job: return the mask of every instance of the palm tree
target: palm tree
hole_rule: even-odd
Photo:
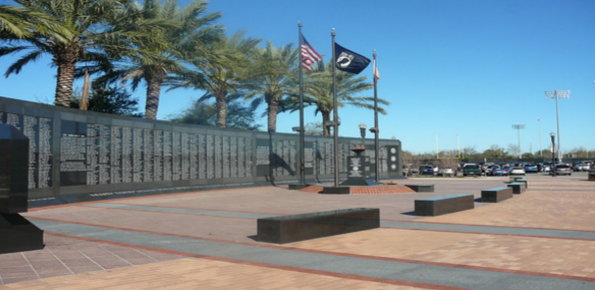
[[[20,39],[31,34],[31,29],[33,26],[25,9],[21,7],[17,7],[6,5],[0,5],[0,39],[7,39],[13,37]]]
[[[289,44],[285,46],[277,48],[269,41],[264,49],[257,53],[250,69],[248,82],[253,91],[246,96],[246,99],[254,99],[261,102],[264,101],[267,103],[267,123],[269,132],[276,132],[277,115],[279,111],[279,105],[286,96],[290,95],[296,84],[296,66],[298,58],[298,50],[292,48],[293,44]]]
[[[229,37],[223,36],[217,40],[207,43],[200,49],[203,53],[196,53],[195,48],[199,46],[192,45],[188,45],[189,50],[188,54],[197,56],[188,61],[194,69],[181,72],[167,81],[171,86],[170,90],[178,88],[191,88],[207,91],[197,102],[203,102],[214,97],[217,110],[216,126],[222,128],[227,128],[227,103],[226,98],[232,93],[236,93],[243,88],[243,79],[246,74],[245,69],[249,63],[250,58],[261,39],[245,38],[245,31],[240,31]]]
[[[143,35],[136,33],[126,25],[114,26],[113,23],[128,21],[122,17],[129,3],[125,0],[14,0],[23,7],[15,9],[22,11],[20,21],[26,31],[3,26],[2,39],[8,42],[8,45],[0,47],[0,57],[14,53],[26,53],[7,68],[5,75],[18,74],[26,64],[36,61],[44,54],[51,54],[53,65],[57,66],[57,82],[55,94],[55,104],[61,106],[69,106],[73,91],[73,83],[76,66],[80,63],[97,61],[100,56],[105,57],[105,53],[114,55],[123,49],[122,38],[136,39],[138,41]],[[3,13],[11,10],[5,7]],[[145,37],[147,43],[150,39]]]
[[[136,8],[143,21],[164,21],[173,25],[167,29],[159,27],[138,27],[141,31],[151,34],[153,38],[158,40],[158,43],[169,43],[168,47],[147,45],[136,41],[132,44],[140,48],[137,53],[128,55],[121,59],[114,70],[108,71],[105,76],[99,78],[98,82],[110,82],[121,79],[123,83],[131,79],[133,91],[137,88],[141,81],[145,81],[147,86],[145,116],[146,119],[156,120],[162,84],[163,85],[168,75],[174,75],[184,71],[184,57],[182,53],[184,44],[192,43],[200,47],[202,42],[207,42],[218,38],[223,30],[223,26],[211,24],[222,16],[219,12],[210,13],[200,17],[207,9],[207,2],[203,0],[196,0],[190,3],[181,10],[177,5],[177,0],[167,0],[162,6],[160,0],[147,0],[140,6]]]
[[[330,136],[330,127],[325,124],[331,123],[331,115],[333,108],[333,97],[332,62],[325,64],[322,61],[317,64],[317,67],[313,74],[306,75],[304,82],[304,106],[316,106],[315,115],[320,113],[322,117],[323,136]],[[373,84],[365,82],[367,78],[364,76],[356,77],[356,75],[336,70],[336,76],[337,106],[342,107],[349,105],[369,109],[374,109],[373,102],[375,98],[364,96],[355,96],[353,95],[373,88]],[[294,112],[299,109],[299,100],[295,91],[284,103],[285,109]],[[386,105],[391,104],[387,101],[378,97],[378,103]],[[386,110],[378,106],[378,112],[386,115]]]

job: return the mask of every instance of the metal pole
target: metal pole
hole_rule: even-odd
[[[299,152],[300,160],[299,158],[300,166],[300,184],[304,185],[306,184],[305,179],[305,138],[304,117],[303,94],[303,83],[302,70],[303,57],[301,52],[302,42],[302,23],[298,21],[299,33],[300,61],[299,68],[299,116],[300,120],[299,145]]]
[[[558,98],[559,100],[558,93],[560,91],[556,91],[556,106],[557,124],[557,135],[558,143],[557,145],[558,149],[557,151],[558,157],[560,160],[561,163],[562,161],[560,157],[564,155],[560,155],[560,132],[559,113],[559,107],[558,102],[559,104]]]
[[[460,140],[458,133],[457,135],[458,151],[458,159],[461,159],[461,155]]]
[[[518,156],[520,160],[522,158],[521,147],[520,129],[516,131],[518,131]]]
[[[333,120],[334,142],[334,186],[338,188],[339,182],[339,173],[338,150],[339,146],[338,145],[338,109],[336,89],[336,70],[335,59],[336,61],[335,52],[335,29],[333,28],[331,33],[332,39],[332,58],[333,64],[332,68],[333,88]]]
[[[514,124],[516,125],[512,125],[512,129],[513,128],[518,130],[518,155],[519,161],[522,157],[521,148],[521,146],[520,129],[524,129],[525,127],[525,125],[523,124]]]
[[[380,164],[379,132],[378,115],[377,92],[377,84],[376,71],[373,72],[374,88],[374,126],[376,130],[375,135],[375,180],[378,184],[380,173]],[[375,67],[376,70],[376,57],[377,55],[375,49],[373,55]]]
[[[560,163],[562,160],[563,154],[559,153],[561,152],[561,145],[560,139],[561,141],[560,133],[559,112],[559,103],[558,99],[561,98],[569,98],[570,90],[557,90],[553,91],[546,91],[546,98],[550,99],[555,97],[556,101],[556,113],[557,121],[558,147],[558,156]]]
[[[549,135],[551,136],[552,148],[552,164],[551,169],[552,177],[556,177],[556,173],[555,166],[556,162],[555,161],[556,152],[555,139],[555,135],[553,132]]]
[[[542,159],[543,162],[542,142],[541,137],[541,130],[540,121],[543,119],[537,119],[538,123],[539,131],[539,143],[540,155]]]

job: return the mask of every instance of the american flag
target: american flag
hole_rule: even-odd
[[[302,67],[307,70],[311,72],[312,72],[316,63],[322,60],[322,58],[307,41],[303,35],[299,35],[301,36],[301,49]]]

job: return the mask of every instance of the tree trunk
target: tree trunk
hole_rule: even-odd
[[[321,111],[323,128],[323,136],[330,136],[330,126],[327,126],[328,123],[329,125],[331,121],[330,116],[330,112]]]
[[[269,102],[268,103],[268,132],[276,132],[276,125],[278,110],[278,100],[274,98],[270,98]]]
[[[146,77],[147,85],[147,96],[145,112],[145,119],[152,120],[156,120],[157,112],[159,103],[160,93],[161,87],[165,77],[165,73],[160,73],[162,74],[148,76]]]
[[[216,126],[220,128],[226,128],[226,102],[225,98],[226,94],[225,92],[221,92],[216,95],[216,101],[217,115]]]
[[[70,107],[70,101],[73,95],[73,85],[75,65],[78,60],[78,51],[74,48],[69,47],[61,49],[55,56],[53,60],[57,67],[57,83],[55,93],[55,105],[57,106]]]

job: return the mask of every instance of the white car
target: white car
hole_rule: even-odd
[[[510,175],[525,175],[526,173],[524,168],[520,167],[511,167],[508,173]]]
[[[438,175],[445,176],[455,176],[457,175],[456,171],[451,168],[440,168],[438,172]]]

